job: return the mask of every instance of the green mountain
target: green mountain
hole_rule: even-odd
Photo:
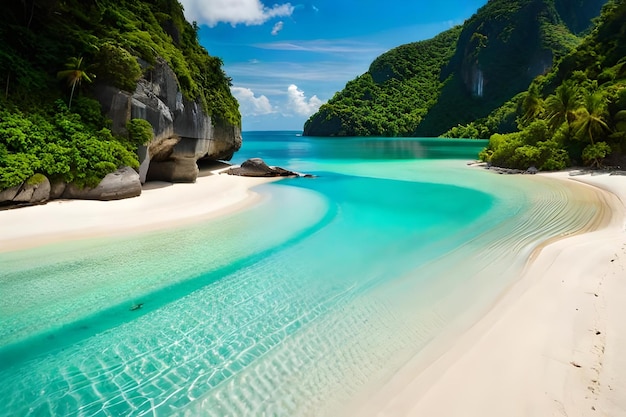
[[[430,40],[403,45],[380,56],[371,64],[368,72],[347,83],[346,87],[320,108],[318,112],[307,121],[304,127],[304,134],[315,136],[406,136],[415,130],[429,109],[436,101],[444,84],[440,77],[441,70],[449,62],[461,30],[457,27],[447,31]]]
[[[38,182],[44,176],[52,183],[63,183],[94,187],[106,175],[123,166],[144,170],[142,181],[152,169],[160,178],[195,180],[196,159],[203,157],[226,159],[241,145],[241,119],[237,103],[230,91],[230,78],[223,72],[221,59],[211,56],[197,41],[197,26],[186,21],[178,0],[39,0],[29,1],[7,0],[0,18],[0,190],[16,187],[16,193],[27,181]],[[220,151],[212,155],[206,151],[210,140],[215,140]],[[188,167],[183,176],[178,172],[183,165]],[[28,180],[35,174],[40,175],[37,180]]]
[[[464,130],[486,130],[486,119],[496,125],[503,119],[512,119],[516,121],[516,127],[512,133],[497,133],[492,135],[488,146],[481,154],[481,158],[496,165],[524,170],[531,166],[546,170],[563,168],[569,165],[584,165],[599,166],[607,164],[618,167],[626,167],[626,24],[626,0],[612,0],[605,5],[591,33],[573,50],[560,60],[554,68],[544,76],[537,77],[526,91],[518,95],[506,105],[488,117],[457,128],[461,137]]]
[[[401,46],[386,53],[375,60],[367,72],[349,83],[305,123],[304,134],[314,136],[438,136],[455,126],[485,117],[516,94],[524,91],[535,77],[548,71],[552,65],[580,42],[579,34],[590,25],[590,17],[596,16],[605,0],[491,0],[459,28],[452,29],[430,40]]]

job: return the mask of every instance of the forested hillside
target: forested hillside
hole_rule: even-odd
[[[304,134],[318,136],[406,136],[415,130],[429,109],[435,102],[444,83],[440,78],[441,71],[452,56],[461,28],[456,27],[430,40],[403,45],[380,56],[371,64],[368,72],[351,81],[314,115],[305,123]]]
[[[91,98],[96,85],[109,85],[132,93],[139,78],[148,73],[158,59],[163,59],[174,71],[181,91],[187,99],[200,102],[205,112],[217,119],[240,125],[238,106],[229,89],[230,80],[223,71],[221,59],[211,56],[197,43],[197,27],[185,21],[180,3],[175,0],[132,1],[120,0],[54,0],[28,1],[11,0],[5,2],[0,19],[0,180],[0,190],[16,185],[38,173],[51,179],[85,185],[94,185],[105,175],[123,165],[138,166],[136,147],[150,139],[150,124],[132,122],[125,133],[114,134],[109,123],[102,115],[99,102]]]
[[[623,168],[626,164],[626,25],[626,0],[616,0],[607,2],[593,30],[580,45],[563,58],[553,70],[544,76],[537,77],[527,91],[519,95],[499,112],[490,116],[493,121],[504,118],[517,120],[517,127],[513,133],[492,135],[487,149],[481,153],[481,158],[496,165],[513,168],[526,169],[531,166],[546,170],[563,168],[569,165],[582,165],[599,166],[607,164]],[[457,132],[485,129],[484,121],[477,121],[468,126],[457,127]]]
[[[305,123],[304,135],[339,136],[347,135],[382,136],[438,136],[455,126],[486,117],[505,102],[526,89],[534,77],[548,71],[552,65],[580,42],[581,31],[589,27],[591,17],[596,16],[605,0],[491,0],[459,28],[446,32],[431,40],[402,46],[388,52],[375,60],[367,73],[348,83],[345,89],[337,94]]]

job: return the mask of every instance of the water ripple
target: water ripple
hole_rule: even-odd
[[[220,416],[329,416],[344,402],[386,379],[459,318],[477,315],[509,285],[541,241],[585,230],[598,219],[600,205],[576,201],[579,193],[540,179],[509,182],[510,190],[501,194],[484,215],[477,215],[463,227],[458,218],[467,201],[453,202],[445,208],[447,221],[459,228],[447,233],[429,224],[419,229],[410,209],[396,212],[396,224],[388,218],[371,222],[380,206],[372,203],[381,196],[371,192],[372,183],[402,193],[413,201],[421,202],[420,186],[407,181],[350,179],[364,188],[347,187],[362,203],[354,206],[346,196],[331,219],[302,238],[229,271],[218,279],[193,289],[128,322],[0,371],[0,394],[4,407],[0,415],[133,416],[149,415]],[[482,201],[483,194],[467,192],[464,196]]]

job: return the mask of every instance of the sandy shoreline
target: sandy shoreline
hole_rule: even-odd
[[[356,409],[353,415],[366,416],[441,416],[451,417],[516,416],[626,416],[626,358],[622,355],[626,348],[626,229],[626,176],[586,175],[571,177],[566,172],[542,174],[560,181],[576,181],[596,187],[607,208],[603,224],[597,230],[549,243],[534,257],[519,281],[501,297],[491,310],[443,352],[424,352],[432,360],[425,365],[418,357],[398,371],[390,381]]]
[[[174,184],[162,182],[146,183],[140,197],[111,201],[69,200],[55,200],[43,205],[0,211],[0,252],[20,250],[57,242],[84,238],[112,236],[161,229],[209,218],[213,218],[240,210],[255,204],[261,196],[250,189],[257,185],[277,180],[273,178],[260,178],[233,176],[219,173],[221,169],[203,172],[193,184]]]
[[[545,245],[529,265],[520,280],[501,297],[494,307],[444,351],[427,351],[428,363],[418,359],[398,371],[395,376],[346,416],[488,416],[626,416],[626,325],[623,320],[626,315],[626,177],[602,175],[569,176],[567,172],[543,174],[558,181],[580,182],[596,187],[607,208],[603,224],[599,229]],[[0,252],[22,249],[59,241],[122,234],[163,228],[227,214],[254,204],[261,197],[250,188],[276,179],[236,177],[227,175],[208,175],[199,177],[196,184],[150,184],[138,198],[110,202],[88,201],[54,201],[44,205],[0,212]]]

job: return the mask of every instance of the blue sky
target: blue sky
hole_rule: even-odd
[[[232,93],[240,102],[243,130],[301,130],[306,120],[349,81],[367,71],[370,63],[379,55],[396,46],[430,38],[470,17],[487,0],[438,0],[430,1],[408,0],[323,0],[277,3],[258,0],[182,0],[187,20],[197,22],[200,27],[199,40],[211,55],[220,57],[224,63],[224,70],[233,80]]]

